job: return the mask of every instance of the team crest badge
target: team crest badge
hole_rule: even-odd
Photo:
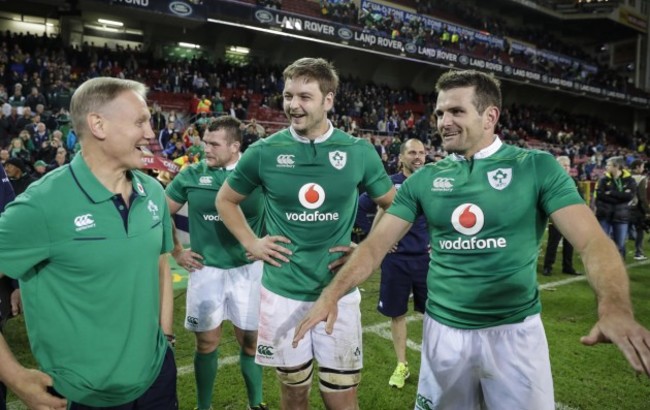
[[[332,151],[334,152],[329,152],[329,159],[332,166],[338,170],[340,170],[345,167],[347,159],[347,154],[346,152],[336,151]]]
[[[512,179],[512,168],[501,168],[494,170],[487,173],[487,177],[489,182],[492,187],[498,190],[502,190],[506,188],[510,183]]]

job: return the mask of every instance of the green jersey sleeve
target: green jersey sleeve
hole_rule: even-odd
[[[360,141],[366,144],[367,152],[364,156],[366,163],[364,170],[363,183],[370,198],[377,198],[382,196],[388,192],[393,185],[384,168],[380,158],[376,153],[375,149],[367,141]]]
[[[249,147],[242,155],[234,171],[229,176],[227,181],[231,188],[241,195],[247,196],[252,193],[255,188],[261,185],[260,171],[261,149],[259,144]]]
[[[416,173],[403,182],[395,197],[391,206],[387,211],[387,212],[408,222],[413,223],[419,214],[421,214],[421,209],[413,189],[417,185],[412,185],[417,183],[417,177],[418,173]]]
[[[188,198],[187,189],[187,180],[191,167],[186,167],[172,180],[165,190],[166,195],[174,201],[180,204],[186,203]]]
[[[39,198],[32,196],[29,189],[24,193],[18,196],[16,200],[9,204],[0,218],[0,271],[8,276],[18,279],[31,272],[33,268],[49,258],[51,254],[49,224],[62,223],[58,221],[50,221],[46,220],[44,213],[40,206],[42,202]]]
[[[546,153],[541,153],[535,156],[535,171],[537,175],[536,181],[540,181],[540,206],[545,211],[546,215],[550,215],[554,212],[569,205],[580,204],[584,204],[584,200],[582,199],[574,181],[559,164],[555,158],[551,155]]]

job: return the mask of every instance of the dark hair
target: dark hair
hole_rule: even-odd
[[[639,159],[635,159],[630,165],[630,169],[633,169],[645,164],[645,162]]]
[[[450,89],[466,87],[474,87],[475,95],[473,103],[480,115],[490,106],[495,106],[501,111],[502,97],[500,86],[500,81],[494,77],[494,75],[481,72],[475,70],[453,71],[453,70],[443,74],[438,80],[435,87],[437,92],[446,91]]]
[[[206,128],[205,132],[212,132],[217,131],[223,129],[226,133],[228,143],[231,144],[236,142],[241,143],[242,141],[241,121],[231,116],[227,115],[223,115],[211,120]]]
[[[318,82],[320,90],[324,96],[329,93],[336,94],[339,83],[339,77],[333,65],[329,62],[321,58],[301,58],[290,65],[284,70],[283,74],[284,80],[291,79],[298,77],[304,77]]]

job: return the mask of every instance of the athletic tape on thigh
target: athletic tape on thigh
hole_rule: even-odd
[[[319,387],[322,392],[339,392],[351,389],[355,387],[360,383],[361,377],[360,370],[337,370],[326,368],[320,368],[319,373]]]
[[[276,370],[277,376],[280,382],[288,386],[297,387],[308,385],[312,384],[311,383],[313,371],[313,359],[306,363],[306,364],[299,368],[289,370],[277,367]]]

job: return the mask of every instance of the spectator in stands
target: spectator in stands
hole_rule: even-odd
[[[200,133],[198,129],[193,125],[192,124],[187,127],[182,136],[182,140],[186,148],[188,148],[192,146],[193,145],[194,137],[199,137],[200,140]]]
[[[33,179],[36,180],[40,179],[42,177],[46,174],[47,170],[47,164],[45,161],[41,160],[37,160],[34,164],[33,166],[34,170],[32,174],[31,174]]]
[[[47,172],[60,167],[68,163],[69,159],[67,154],[67,150],[63,147],[58,147],[56,151],[56,154],[53,161],[49,163],[48,167],[47,168]]]
[[[161,107],[158,103],[153,103],[153,112],[151,120],[152,122],[152,127],[154,132],[158,132],[166,127],[166,119]]]
[[[171,160],[175,160],[182,157],[186,154],[186,149],[185,145],[182,140],[182,139],[175,136],[170,141],[167,148],[162,152],[166,157]]]
[[[31,92],[27,97],[25,101],[25,105],[30,107],[32,111],[36,112],[36,108],[38,104],[46,105],[46,100],[44,94],[40,93],[38,87],[32,87]]]
[[[260,138],[258,128],[252,123],[246,126],[244,134],[243,134],[241,150],[243,152],[252,144]]]
[[[628,205],[635,195],[637,190],[636,182],[630,173],[625,167],[625,161],[623,157],[619,156],[609,158],[606,162],[606,170],[605,174],[597,183],[595,195],[596,216],[606,234],[612,237],[623,260],[625,260],[625,244],[628,234],[628,225],[630,221],[630,210]]]
[[[31,109],[28,107],[23,107],[22,110],[22,114],[18,119],[16,125],[18,132],[25,130],[28,125],[32,124],[32,116]]]
[[[10,180],[14,192],[17,196],[24,192],[27,188],[34,180],[31,176],[28,168],[24,161],[19,158],[9,158],[4,165],[5,171]]]
[[[51,138],[44,122],[38,122],[35,126],[35,130],[31,137],[33,143],[35,147],[41,147],[43,142],[47,141]]]
[[[174,132],[176,132],[175,121],[170,118],[167,123],[167,127],[160,131],[158,138],[158,142],[161,150],[163,150],[167,147],[170,140]]]
[[[9,151],[6,149],[0,149],[0,163],[3,167],[4,170],[4,165],[5,163],[10,157]]]
[[[635,252],[634,259],[639,261],[648,259],[643,250],[643,242],[645,229],[650,228],[650,207],[648,203],[648,177],[645,173],[645,163],[641,160],[636,160],[631,163],[630,168],[632,173],[632,177],[637,185],[637,190],[634,197],[630,202],[630,226],[634,228],[635,232],[634,236],[635,246]]]
[[[23,107],[25,104],[26,100],[22,93],[22,89],[23,87],[21,83],[18,83],[14,84],[14,92],[12,96],[8,99],[9,104],[13,107]]]
[[[11,158],[18,158],[27,163],[31,163],[32,156],[30,151],[25,147],[24,137],[26,136],[28,141],[30,142],[28,132],[24,131],[20,134],[23,138],[19,137],[13,138],[11,142],[11,147],[9,152]]]

